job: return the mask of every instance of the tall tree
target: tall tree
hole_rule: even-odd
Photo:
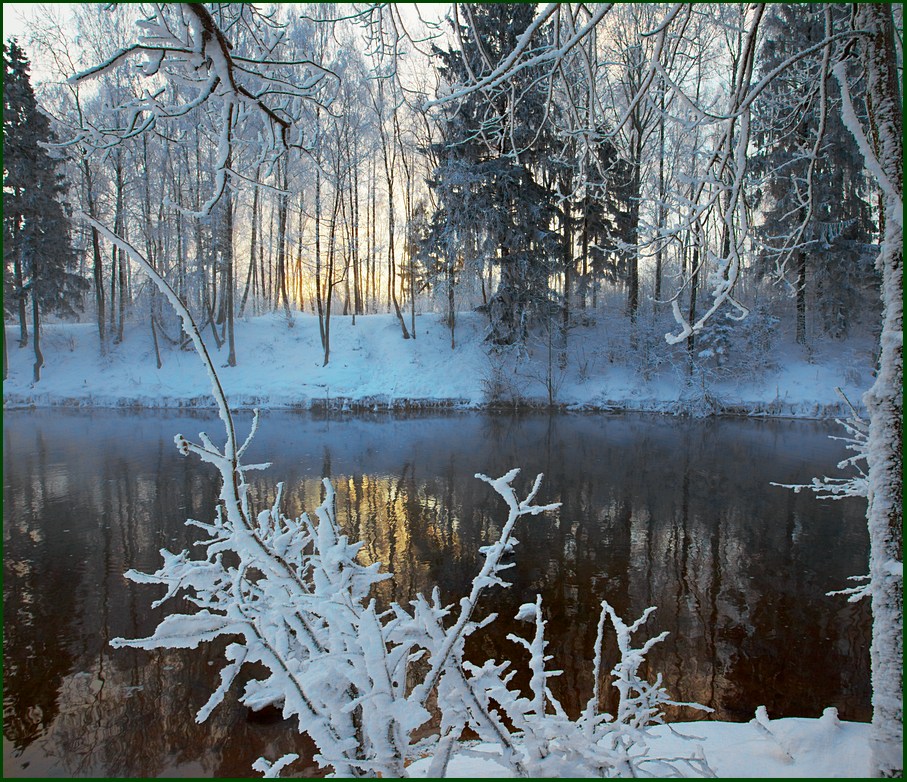
[[[20,320],[21,345],[27,341],[26,300],[30,298],[34,352],[34,382],[38,382],[44,361],[40,346],[40,315],[49,312],[72,315],[82,307],[81,297],[89,283],[77,275],[78,260],[70,241],[71,224],[63,200],[65,192],[63,177],[57,170],[60,160],[54,159],[42,145],[53,141],[49,118],[39,110],[30,81],[28,60],[14,38],[3,46],[4,81],[3,104],[4,172],[4,291],[13,295],[4,297],[7,309],[14,301]]]
[[[537,74],[528,68],[510,89],[496,91],[490,97],[472,95],[452,104],[442,124],[441,138],[434,151],[440,162],[432,181],[441,208],[432,235],[436,241],[458,234],[463,242],[477,250],[482,260],[494,263],[499,269],[498,287],[486,306],[490,321],[490,342],[499,345],[513,344],[526,338],[529,321],[542,309],[549,296],[549,277],[562,253],[553,227],[559,213],[553,190],[545,186],[541,157],[548,144],[539,136],[544,123],[546,93],[535,83]],[[447,51],[436,50],[442,77],[451,85],[491,71],[492,65],[512,52],[534,18],[535,6],[531,4],[485,4],[465,7],[466,24],[454,23],[460,49]],[[448,258],[445,264],[450,281],[457,259]],[[436,245],[436,254],[450,251],[448,246]]]
[[[881,275],[882,327],[879,359],[875,382],[863,398],[870,416],[866,454],[868,469],[868,522],[870,542],[869,583],[874,618],[871,649],[873,692],[873,726],[871,742],[874,773],[885,778],[903,776],[903,113],[892,6],[885,4],[854,4],[852,17],[854,30],[864,31],[859,40],[859,52],[866,69],[869,137],[868,141],[853,111],[850,99],[846,100],[842,117],[860,146],[860,150],[881,191],[883,229],[876,266]],[[843,62],[834,69],[838,81],[844,91],[849,83]]]
[[[844,337],[870,282],[876,282],[871,268],[870,237],[873,228],[868,200],[869,189],[857,144],[840,117],[840,89],[831,74],[829,51],[795,61],[763,91],[754,114],[756,150],[752,168],[759,180],[754,207],[761,209],[763,221],[759,229],[761,272],[789,268],[796,304],[796,341],[804,345],[807,335],[808,288],[815,288],[814,300],[822,332],[836,338]],[[772,5],[765,22],[765,36],[758,75],[765,76],[797,52],[812,47],[848,18],[849,10],[846,6],[831,6],[827,20],[824,6]],[[866,116],[863,94],[856,94],[862,115]]]

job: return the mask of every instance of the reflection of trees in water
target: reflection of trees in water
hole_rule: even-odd
[[[290,725],[278,717],[265,722],[248,719],[247,710],[236,702],[235,693],[230,695],[202,726],[193,721],[198,708],[207,700],[212,682],[212,660],[218,666],[220,649],[139,653],[138,679],[131,670],[115,665],[67,676],[60,691],[61,702],[66,704],[49,734],[69,775],[86,776],[98,773],[116,777],[197,776],[232,777],[252,776],[251,763],[264,752],[272,758],[294,750],[311,758],[312,750]],[[318,769],[310,762],[305,775],[314,775]]]
[[[779,429],[599,416],[521,417],[468,416],[455,420],[349,424],[352,439],[338,423],[311,432],[305,418],[263,426],[262,453],[280,459],[280,469],[253,475],[253,496],[272,503],[275,479],[285,480],[284,509],[288,515],[313,510],[322,498],[321,474],[329,474],[336,485],[338,519],[363,546],[362,559],[382,562],[396,577],[380,586],[379,600],[404,602],[437,583],[446,602],[457,600],[480,564],[479,547],[495,538],[503,521],[503,505],[473,474],[480,471],[497,476],[520,464],[526,484],[539,470],[546,473],[541,500],[562,502],[560,512],[528,520],[517,530],[516,567],[505,572],[514,585],[487,596],[480,608],[500,614],[497,622],[468,641],[474,660],[509,657],[525,668],[524,651],[505,637],[528,629],[513,619],[519,605],[543,594],[553,665],[565,671],[551,685],[570,713],[576,714],[592,691],[590,661],[601,600],[605,598],[626,618],[658,605],[649,623],[652,634],[669,629],[669,639],[650,653],[650,670],[661,671],[673,697],[712,704],[719,718],[748,719],[763,702],[772,716],[817,716],[823,706],[837,705],[846,719],[869,718],[868,611],[823,594],[865,567],[865,530],[859,505],[821,506],[812,498],[769,486],[770,481],[805,482],[788,456],[792,436]],[[133,650],[108,651],[108,638],[150,634],[164,610],[150,611],[151,589],[126,582],[121,575],[127,568],[156,569],[159,548],[188,548],[194,533],[181,524],[186,517],[210,519],[216,496],[215,478],[196,462],[171,454],[172,424],[162,423],[150,438],[87,444],[93,431],[63,437],[25,428],[5,429],[6,466],[4,477],[5,734],[20,752],[38,744],[66,774],[251,776],[251,760],[293,750],[299,739],[286,724],[251,722],[233,695],[200,727],[193,716],[216,685],[218,649],[149,654]],[[282,450],[266,440],[268,430],[293,434]],[[617,661],[614,643],[606,637],[606,667]],[[697,714],[679,710],[670,717],[689,718]]]
[[[348,462],[333,458],[340,519],[364,542],[363,558],[383,562],[396,578],[382,587],[382,599],[404,601],[438,583],[446,600],[455,600],[479,564],[478,547],[493,539],[501,526],[501,507],[471,476],[476,469],[497,475],[520,463],[527,481],[538,470],[546,473],[544,501],[561,501],[561,510],[545,519],[530,519],[518,531],[517,567],[507,572],[514,587],[487,597],[484,606],[500,615],[496,623],[468,643],[475,660],[512,656],[522,664],[523,652],[505,636],[526,629],[512,619],[519,605],[542,593],[555,665],[565,671],[552,687],[573,714],[582,707],[592,688],[590,665],[600,601],[606,597],[624,616],[637,616],[647,605],[659,606],[649,623],[653,634],[667,628],[670,638],[652,652],[650,670],[663,672],[668,690],[679,699],[712,704],[720,718],[747,719],[763,701],[773,715],[818,713],[833,701],[850,718],[865,719],[868,714],[868,663],[864,645],[869,621],[862,607],[846,606],[823,594],[860,569],[861,537],[805,533],[816,513],[828,512],[811,498],[771,487],[768,482],[784,480],[785,465],[757,457],[772,454],[786,443],[730,437],[715,422],[674,424],[666,437],[660,427],[620,419],[613,439],[606,425],[589,435],[581,417],[485,417],[467,445],[446,442],[447,456],[426,470],[421,466],[433,457],[424,447],[400,448],[404,456],[374,474],[342,474]],[[297,507],[313,507],[318,495],[307,487],[300,493],[312,500]],[[617,661],[613,643],[605,649],[606,665]],[[698,713],[677,709],[668,716],[689,719]],[[856,530],[862,535],[859,508],[852,510]],[[803,623],[812,629],[801,634],[793,629]],[[817,687],[814,671],[821,671],[824,682]],[[805,666],[787,653],[794,648]]]
[[[153,590],[130,583],[122,575],[129,567],[155,568],[160,547],[180,549],[191,544],[192,533],[181,523],[187,516],[208,517],[214,506],[216,486],[189,461],[171,458],[167,440],[157,440],[137,456],[133,444],[109,443],[97,450],[61,446],[39,430],[22,438],[5,433],[4,527],[4,735],[13,748],[4,765],[10,774],[15,768],[39,775],[152,777],[161,775],[252,776],[251,763],[268,748],[288,753],[302,740],[282,724],[264,725],[247,720],[247,710],[230,698],[203,726],[196,725],[193,718],[216,684],[220,651],[184,650],[162,653],[109,649],[110,637],[150,634],[165,609],[149,610]]]
[[[20,469],[10,470],[11,435],[5,430],[4,511],[3,535],[4,653],[4,736],[18,750],[24,749],[41,736],[58,714],[56,690],[71,665],[72,658],[64,636],[46,630],[58,624],[60,613],[72,615],[76,598],[70,588],[71,578],[65,566],[67,547],[63,524],[54,524],[55,529],[47,530],[42,522],[42,511],[51,500],[47,496],[46,483],[37,476],[47,474],[47,448],[43,436],[38,432],[34,448],[20,457],[17,463]],[[54,596],[52,602],[42,598],[48,595]],[[55,567],[45,567],[48,562],[56,563]]]

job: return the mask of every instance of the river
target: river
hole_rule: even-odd
[[[763,704],[771,717],[819,716],[825,706],[836,706],[843,719],[869,721],[869,606],[825,595],[867,570],[868,541],[862,500],[823,501],[770,484],[808,482],[814,475],[835,474],[835,464],[846,456],[833,422],[737,419],[692,420],[653,415],[532,414],[514,417],[476,413],[410,416],[332,417],[295,413],[266,414],[246,462],[272,461],[273,467],[254,475],[253,494],[260,502],[272,502],[277,481],[286,482],[285,512],[312,510],[320,500],[322,475],[336,484],[339,519],[363,545],[362,558],[382,561],[395,578],[382,584],[378,599],[404,601],[437,583],[446,602],[457,601],[480,566],[479,547],[491,542],[506,517],[504,504],[474,473],[498,476],[515,466],[524,470],[516,484],[523,494],[538,471],[545,474],[538,502],[562,502],[561,510],[520,522],[512,586],[482,599],[501,617],[468,648],[475,662],[508,657],[522,665],[521,649],[505,635],[527,629],[512,619],[518,606],[542,594],[554,667],[564,670],[553,690],[574,715],[591,693],[591,658],[600,601],[606,598],[627,621],[656,605],[646,628],[671,635],[650,653],[649,673],[662,672],[667,690],[676,700],[700,702],[716,710],[708,718],[745,722]],[[254,758],[308,749],[280,714],[251,714],[230,696],[202,726],[193,717],[215,686],[222,647],[153,652],[111,649],[110,638],[148,635],[167,612],[186,605],[150,609],[161,590],[128,582],[123,571],[157,569],[160,548],[189,549],[198,532],[182,524],[186,518],[211,519],[217,490],[213,469],[175,451],[173,434],[206,431],[216,439],[219,423],[214,415],[150,412],[37,410],[4,414],[4,776],[251,776]],[[687,720],[706,716],[678,708],[667,717]],[[316,766],[300,763],[293,770],[313,775]],[[248,431],[248,415],[238,414],[240,430]]]

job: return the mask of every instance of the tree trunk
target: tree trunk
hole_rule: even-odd
[[[255,280],[257,267],[256,254],[256,245],[258,240],[256,216],[259,208],[259,188],[257,184],[260,177],[261,168],[259,165],[255,177],[256,183],[253,188],[253,199],[251,224],[250,257],[249,267],[239,310],[239,318],[243,316],[248,296],[250,291],[250,287]],[[253,290],[253,299],[256,293]]]
[[[639,252],[638,247],[639,235],[642,153],[642,140],[641,131],[636,131],[636,143],[634,143],[634,158],[632,162],[632,172],[629,199],[629,212],[630,234],[627,241],[631,245],[628,263],[628,310],[631,322],[635,325],[637,318],[639,299]],[[635,341],[635,329],[631,335]]]
[[[382,120],[379,113],[379,126],[381,146],[388,197],[388,278],[387,282],[388,290],[388,308],[392,306],[401,328],[403,339],[409,339],[409,335],[396,292],[395,224],[394,193],[394,181],[396,165],[397,142],[396,137],[388,139],[381,124]]]
[[[363,311],[363,305],[360,272],[359,229],[359,171],[358,165],[353,168],[353,177],[351,186],[353,223],[353,243],[352,247],[353,263],[353,274],[354,314],[353,323],[355,323],[355,315],[361,315]]]
[[[19,348],[27,347],[28,341],[27,310],[26,297],[24,289],[24,277],[21,259],[21,248],[16,246],[14,256],[14,274],[17,293],[17,305],[20,329]]]
[[[225,305],[228,352],[227,366],[233,367],[237,365],[235,345],[234,322],[235,274],[233,246],[233,199],[229,188],[225,188],[223,197],[225,214],[224,219],[223,244],[225,267],[224,281],[225,291],[224,301]]]
[[[401,145],[401,157],[405,178],[404,200],[405,222],[405,246],[409,269],[410,322],[410,333],[412,338],[416,340],[415,281],[415,248],[412,240],[413,220],[413,173],[402,144],[402,138],[398,123],[398,114],[394,114],[396,139]]]
[[[665,142],[664,113],[665,109],[664,94],[664,86],[662,83],[659,95],[659,106],[660,110],[659,119],[658,188],[657,221],[657,227],[660,232],[664,230],[666,220],[665,197],[666,199],[664,168]],[[663,263],[663,241],[659,238],[656,245],[655,256],[655,279],[653,303],[653,312],[661,298]]]
[[[396,294],[396,272],[394,240],[395,236],[394,206],[393,199],[393,179],[389,169],[387,173],[388,197],[388,272],[389,276],[388,283],[389,294],[397,318],[401,327],[403,339],[409,339],[409,335]]]
[[[297,306],[300,311],[304,311],[304,305],[305,299],[303,285],[302,257],[303,245],[303,224],[304,194],[300,192],[298,217],[297,226],[297,250],[295,262],[295,267],[297,298]]]
[[[588,213],[589,205],[588,184],[584,190],[583,203],[583,211],[581,235],[581,288],[579,302],[581,309],[585,311],[589,286],[589,226]]]
[[[118,344],[122,342],[124,337],[125,307],[126,295],[125,296],[126,286],[126,276],[124,259],[124,255],[121,250],[119,255],[118,268],[118,284],[119,288],[118,311],[116,341]]]
[[[365,238],[366,242],[365,257],[364,303],[365,311],[368,311],[371,287],[370,283],[371,279],[371,262],[374,252],[374,246],[372,238],[372,204],[374,200],[374,161],[369,161],[369,167],[367,173],[367,193],[369,197],[365,205]]]
[[[570,199],[565,199],[563,203],[562,247],[564,268],[561,335],[561,343],[558,362],[561,369],[566,368],[567,358],[567,345],[571,305],[571,292],[574,262],[573,254],[572,211]],[[564,192],[572,192],[572,182],[567,182]]]
[[[261,301],[261,311],[265,311],[269,310],[268,289],[266,279],[266,274],[264,244],[263,217],[261,208],[260,207],[257,219],[258,224],[257,231],[259,239],[258,238],[259,280],[259,294]]]
[[[3,327],[3,379],[4,381],[9,377],[8,358],[8,343],[6,331],[5,320],[4,318]]]
[[[320,159],[316,156],[315,211],[315,300],[319,326],[319,330],[322,348],[326,350],[323,298],[321,282],[321,255],[320,236],[321,214],[321,182]]]
[[[323,333],[324,361],[322,366],[328,366],[330,353],[330,328],[333,291],[336,283],[334,278],[336,250],[336,229],[340,204],[342,200],[342,188],[336,187],[330,223],[329,242],[327,261],[325,299],[323,322],[324,322]]]
[[[33,345],[35,358],[35,362],[33,366],[33,377],[34,383],[40,382],[40,371],[44,364],[44,359],[40,347],[40,323],[39,308],[36,282],[38,278],[38,272],[37,263],[35,263],[33,274],[33,284],[31,293],[32,305],[33,327]]]
[[[409,260],[410,282],[410,317],[411,325],[410,327],[412,339],[416,339],[416,310],[415,269],[415,254],[410,247]]]
[[[176,208],[174,217],[176,225],[176,253],[177,275],[177,297],[186,304],[187,299],[186,282],[186,266],[184,254],[183,217],[182,212]],[[178,194],[182,193],[182,177],[178,167],[177,168],[175,187],[175,193]],[[178,197],[174,195],[174,202]]]
[[[884,195],[885,227],[877,266],[882,276],[883,317],[879,366],[873,387],[862,397],[870,417],[867,449],[868,479],[868,524],[870,540],[870,587],[873,615],[871,654],[873,705],[873,718],[870,742],[874,775],[882,777],[901,777],[903,769],[903,656],[902,495],[903,292],[902,273],[903,247],[903,179],[902,118],[891,6],[884,4],[854,4],[854,27],[869,34],[859,39],[867,81],[866,88],[879,168],[875,173]]]
[[[801,345],[806,345],[806,253],[802,250],[798,253],[797,260],[797,277],[796,300],[796,342]]]
[[[691,324],[695,322],[697,314],[697,297],[699,278],[699,262],[700,252],[698,235],[694,235],[693,239],[694,243],[691,265],[690,300],[689,304],[688,321]],[[695,364],[693,355],[695,347],[695,333],[690,333],[687,339],[687,346],[689,362],[689,369],[691,375]]]
[[[269,211],[269,223],[267,244],[268,248],[267,279],[267,306],[268,310],[276,309],[278,305],[278,298],[276,294],[276,290],[274,264],[274,211],[273,206]]]
[[[93,259],[93,279],[95,290],[96,313],[101,356],[106,354],[106,348],[105,297],[103,279],[103,264],[98,233],[93,226],[91,230]],[[85,181],[87,207],[89,216],[97,220],[93,191],[91,174],[87,159],[83,158],[81,162]]]
[[[455,272],[453,262],[448,262],[447,269],[448,275],[448,323],[450,331],[451,343],[451,350],[455,350],[455,327],[456,321],[455,298]]]
[[[344,177],[340,170],[339,162],[335,170],[338,192],[337,198],[340,206],[340,218],[343,228],[342,235],[345,242],[345,250],[343,254],[344,264],[344,274],[342,278],[344,286],[344,299],[342,315],[346,316],[350,314],[351,304],[351,294],[348,273],[351,261],[350,255],[352,244],[352,225],[351,221],[352,209],[350,195],[349,208],[349,215],[347,211],[348,204],[347,199],[349,188],[343,185],[342,181],[344,178],[351,179],[351,175]],[[349,175],[348,169],[345,174]],[[355,318],[355,312],[352,317]]]
[[[114,339],[117,344],[122,342],[123,336],[125,309],[125,274],[123,252],[114,246],[113,255],[111,290],[111,301],[110,324],[116,330]],[[118,147],[116,157],[115,179],[116,183],[116,209],[114,221],[114,230],[117,235],[125,238],[124,176],[122,158],[122,151]],[[119,299],[115,297],[119,288]]]
[[[152,231],[152,218],[150,184],[149,176],[143,178],[143,215],[146,258],[153,269],[157,270],[157,260],[158,254]],[[162,369],[162,361],[155,323],[155,307],[157,290],[156,286],[151,286],[148,312],[149,316],[149,324],[155,355],[157,369]],[[142,163],[144,171],[149,171],[147,135],[142,135]],[[160,224],[160,216],[157,224]]]
[[[278,173],[280,177],[281,193],[278,197],[278,226],[277,249],[277,279],[278,287],[277,294],[283,307],[287,320],[291,323],[291,316],[288,298],[287,261],[287,226],[288,200],[285,194],[288,187],[287,162],[284,158],[278,165]]]
[[[162,362],[155,323],[154,302],[153,296],[149,303],[149,315],[150,327],[156,360],[156,366],[159,371],[162,367]]]
[[[369,229],[369,247],[367,263],[367,288],[366,297],[368,300],[369,283],[370,279],[371,300],[373,307],[373,312],[378,313],[378,289],[376,277],[377,261],[377,230],[376,226],[377,204],[377,164],[372,160],[370,172],[370,204],[366,211],[371,215],[368,225]]]

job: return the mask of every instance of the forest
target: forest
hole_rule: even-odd
[[[262,509],[255,546],[229,536],[227,527],[255,524],[244,493],[242,453],[231,419],[230,373],[250,366],[260,393],[245,407],[265,407],[282,367],[302,362],[290,347],[305,339],[306,373],[337,395],[370,400],[397,390],[392,367],[432,335],[415,368],[434,389],[417,393],[448,404],[473,392],[453,390],[456,373],[480,374],[483,404],[526,401],[553,408],[587,382],[604,382],[623,366],[640,390],[669,376],[672,412],[723,413],[717,383],[772,386],[784,368],[805,375],[826,367],[854,397],[845,399],[865,479],[813,488],[867,498],[871,549],[868,594],[873,605],[873,765],[883,777],[901,774],[902,477],[902,6],[851,4],[218,4],[49,5],[4,45],[4,386],[32,405],[68,352],[85,389],[55,392],[70,399],[104,386],[107,367],[177,378],[180,353],[200,353],[229,437],[223,449],[179,439],[178,448],[216,466],[225,486],[209,546],[255,562],[265,582],[306,606],[306,592],[282,557],[317,542],[327,559],[310,566],[330,583],[345,579],[357,606],[378,576],[354,560],[334,525],[329,498],[319,508],[320,528]],[[509,702],[508,716],[535,742],[524,760],[486,701],[510,697],[499,669],[472,669],[457,656],[479,593],[497,578],[514,521],[555,507],[517,499],[509,474],[484,480],[504,499],[511,515],[452,627],[444,631],[437,597],[392,620],[345,606],[314,618],[317,633],[293,625],[231,651],[225,689],[248,654],[272,667],[258,700],[283,698],[300,714],[314,714],[315,740],[342,775],[401,774],[430,692],[446,681],[456,703],[444,718],[439,754],[447,759],[465,724],[500,742],[515,774],[545,768],[545,665],[541,601],[520,608],[538,634],[525,644],[535,676],[535,704]],[[354,627],[379,639],[355,652],[362,678],[375,677],[370,656],[378,645],[405,656],[420,637],[430,651],[429,677],[413,690],[391,680],[373,691],[401,710],[388,724],[365,725],[359,692],[336,725],[327,714],[348,692],[319,710],[302,684],[290,696],[286,658],[270,664],[274,638],[312,636],[311,651],[331,646],[320,625]],[[211,611],[227,599],[221,580],[170,560],[155,577],[159,583],[193,582]],[[601,727],[589,711],[589,723],[571,722],[571,768],[641,770],[633,761],[585,755],[580,736]],[[180,644],[236,629],[175,616],[169,628]],[[374,391],[344,390],[339,374],[351,367],[379,380]],[[378,361],[350,329],[395,340]],[[626,626],[610,606],[601,610],[626,644],[645,618]],[[629,395],[601,393],[589,408],[630,407]],[[482,369],[463,368],[465,346],[482,358]],[[629,645],[620,670],[637,683]],[[657,710],[661,694],[648,690],[642,709]],[[332,673],[309,673],[322,692]],[[289,760],[258,768],[276,775]],[[354,753],[343,741],[354,733],[361,740]],[[770,395],[748,412],[769,412]],[[275,367],[264,379],[260,359]]]
[[[735,349],[769,353],[773,335],[789,326],[799,344],[843,339],[860,325],[877,329],[879,277],[873,263],[881,229],[879,197],[841,112],[841,86],[830,70],[836,54],[814,44],[848,21],[846,6],[808,11],[783,4],[769,8],[760,28],[761,46],[748,52],[746,6],[695,9],[670,41],[649,34],[665,11],[654,3],[618,8],[553,70],[543,56],[490,99],[483,91],[452,99],[453,86],[510,52],[537,12],[532,4],[466,6],[456,23],[378,17],[319,4],[292,17],[283,6],[268,16],[219,7],[217,23],[233,32],[232,46],[251,60],[240,67],[261,112],[244,100],[225,110],[209,101],[214,78],[165,81],[170,59],[73,75],[130,51],[139,7],[112,14],[99,5],[78,5],[70,19],[37,19],[30,34],[49,60],[38,100],[30,95],[29,61],[18,45],[6,49],[6,139],[5,316],[17,324],[20,348],[34,331],[35,381],[40,377],[40,320],[74,316],[97,324],[98,350],[108,352],[132,327],[149,331],[161,365],[160,344],[180,341],[178,324],[126,253],[86,222],[72,219],[73,205],[131,242],[170,283],[234,366],[236,322],[267,312],[316,314],[325,365],[331,360],[331,317],[393,313],[402,339],[417,337],[416,312],[442,313],[454,347],[458,312],[479,310],[488,317],[487,346],[498,353],[515,353],[542,326],[563,354],[570,326],[596,315],[621,323],[631,342],[679,362],[685,346],[690,368],[733,361]],[[15,249],[28,241],[23,215],[31,200],[49,205],[42,220],[58,222],[42,244],[43,266]],[[745,125],[726,132],[719,119],[743,66],[756,86]],[[858,118],[866,114],[864,77],[851,56],[846,99]],[[735,171],[729,153],[747,136],[747,170]],[[656,45],[670,58],[663,78],[649,72]],[[255,48],[271,37],[274,65],[254,62]],[[672,328],[670,354],[649,332]],[[591,25],[579,8],[571,25]],[[759,84],[790,59],[781,77]],[[715,274],[729,283],[716,296]],[[634,100],[645,81],[646,100]],[[700,327],[715,312],[712,330]]]

